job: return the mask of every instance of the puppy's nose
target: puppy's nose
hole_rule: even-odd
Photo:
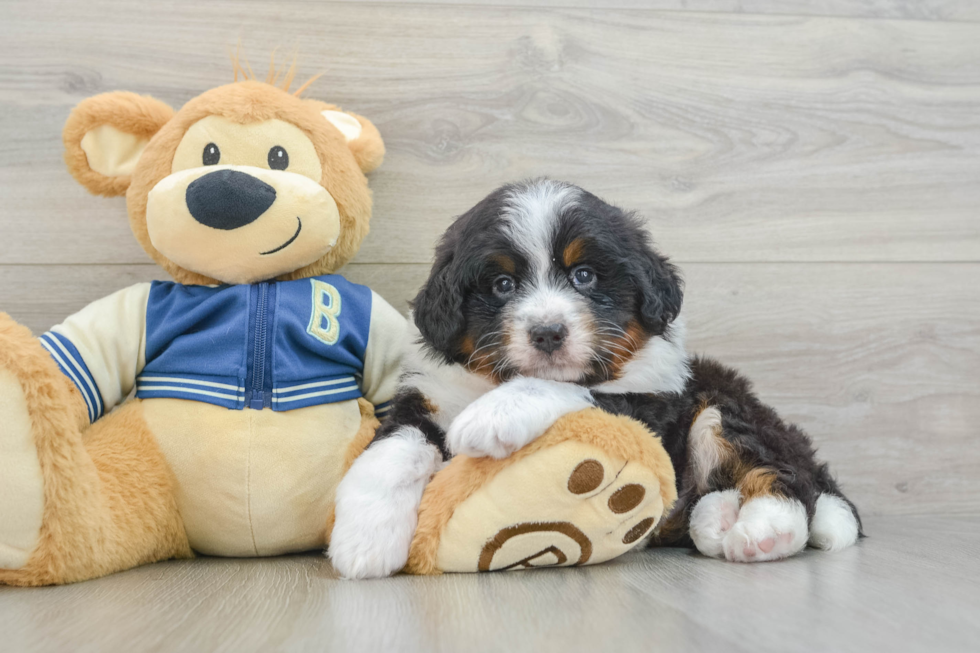
[[[186,189],[186,204],[192,216],[200,223],[216,229],[231,230],[244,226],[258,219],[276,200],[276,192],[274,188],[253,176],[239,171],[225,169],[209,173],[192,182]]]
[[[568,330],[564,324],[551,324],[532,328],[529,333],[530,340],[534,347],[539,350],[549,354],[560,348],[568,334]]]

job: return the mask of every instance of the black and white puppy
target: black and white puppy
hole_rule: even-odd
[[[505,457],[543,434],[561,415],[592,406],[638,419],[661,437],[677,472],[679,501],[652,539],[656,543],[693,543],[703,554],[743,562],[773,560],[796,554],[808,544],[833,551],[852,545],[860,535],[859,515],[816,456],[808,437],[758,400],[746,379],[715,362],[686,355],[681,317],[682,283],[674,266],[654,250],[640,220],[575,186],[547,179],[502,186],[455,221],[442,237],[430,277],[414,301],[414,320],[401,385],[390,413],[368,449],[357,459],[337,490],[335,526],[328,552],[336,569],[349,579],[392,575],[404,566],[417,522],[417,510],[427,481],[452,454]]]

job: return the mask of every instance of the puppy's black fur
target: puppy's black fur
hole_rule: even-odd
[[[750,382],[733,370],[705,357],[687,359],[690,375],[678,375],[676,385],[653,392],[611,391],[603,386],[643,373],[642,366],[661,364],[645,349],[659,339],[669,344],[675,337],[672,324],[682,309],[683,285],[676,267],[655,250],[639,219],[575,186],[542,180],[504,186],[492,193],[451,224],[438,245],[430,277],[413,302],[415,324],[421,333],[423,350],[444,364],[461,366],[498,384],[518,375],[547,375],[548,368],[532,367],[513,353],[513,339],[527,337],[518,327],[517,305],[545,285],[578,313],[582,339],[591,343],[592,355],[573,378],[556,378],[588,386],[599,408],[639,420],[660,436],[677,471],[679,503],[669,519],[659,528],[657,543],[690,543],[687,526],[690,512],[701,496],[716,490],[743,489],[750,478],[766,480],[752,491],[800,500],[811,520],[822,492],[845,499],[861,527],[856,508],[844,496],[825,465],[817,462],[811,441],[801,429],[785,422],[753,393]],[[375,438],[384,439],[403,426],[417,426],[446,457],[445,433],[432,416],[437,410],[421,392],[409,383],[396,395],[394,408]],[[696,483],[689,441],[691,427],[700,413],[711,406],[721,414],[720,446],[727,454],[705,483]],[[502,277],[514,282],[511,293],[500,292]],[[581,269],[588,269],[589,284],[578,284]],[[535,228],[522,231],[521,219]]]
[[[689,513],[700,497],[710,492],[737,488],[746,470],[771,469],[775,477],[770,492],[797,499],[803,503],[809,519],[813,517],[817,499],[823,492],[842,498],[850,507],[861,531],[861,521],[856,507],[844,495],[826,464],[816,462],[816,453],[808,436],[797,426],[784,422],[772,408],[762,403],[752,390],[751,382],[732,369],[706,357],[696,357],[691,360],[692,375],[683,393],[654,395],[634,394],[613,395],[594,393],[598,406],[612,413],[630,416],[642,422],[659,435],[677,472],[678,502],[670,521],[663,526],[652,543],[692,545],[687,528]],[[722,418],[722,435],[734,447],[737,457],[733,464],[722,465],[715,469],[706,488],[697,489],[690,472],[688,437],[691,426],[704,406],[718,407]]]

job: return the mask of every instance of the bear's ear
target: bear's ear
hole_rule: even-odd
[[[363,173],[369,173],[381,165],[385,152],[385,146],[378,130],[369,120],[359,115],[342,111],[335,107],[321,104],[321,115],[336,128],[340,131],[346,140],[349,148]]]
[[[124,195],[130,183],[131,175],[142,152],[154,134],[173,117],[174,111],[167,105],[153,98],[128,92],[111,92],[85,99],[72,110],[63,131],[66,163],[70,172],[76,180],[94,194],[109,196]]]

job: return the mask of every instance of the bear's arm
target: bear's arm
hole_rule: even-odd
[[[396,392],[406,335],[407,325],[405,318],[379,295],[372,291],[372,306],[368,340],[366,348],[361,386],[362,395],[375,406],[376,414],[379,418],[385,415]]]
[[[89,411],[89,418],[93,422],[125,399],[133,389],[136,377],[145,365],[145,316],[151,284],[141,283],[124,289],[90,304],[40,336],[41,343],[53,357],[61,369],[81,391]]]

